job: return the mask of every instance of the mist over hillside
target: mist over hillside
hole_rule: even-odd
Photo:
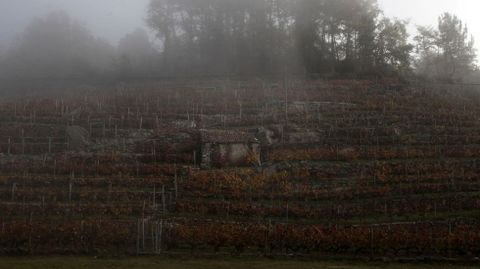
[[[474,35],[478,30],[476,15],[466,11],[479,9],[478,0],[395,1],[391,0],[70,0],[4,0],[0,2],[0,220],[0,268],[164,268],[386,268],[390,269],[409,268],[479,268],[480,254],[480,71]]]
[[[11,45],[2,47],[0,61],[2,79],[67,79],[78,78],[127,79],[145,77],[179,77],[224,76],[261,77],[278,76],[285,73],[307,77],[391,77],[410,78],[417,75],[427,79],[450,81],[473,80],[472,71],[476,70],[476,47],[467,27],[460,18],[451,13],[439,14],[439,20],[436,26],[418,26],[416,31],[412,32],[408,21],[387,17],[376,0],[314,1],[310,0],[250,1],[239,2],[231,0],[215,1],[160,0],[149,2],[140,16],[142,24],[135,28],[133,22],[129,33],[119,24],[117,29],[125,32],[115,45],[108,34],[99,35],[94,23],[80,20],[63,10],[50,12],[32,20],[26,28]],[[121,7],[111,9],[112,14]],[[105,4],[98,6],[101,11]]]

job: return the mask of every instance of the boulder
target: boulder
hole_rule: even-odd
[[[85,129],[79,126],[70,126],[66,128],[66,133],[69,139],[69,144],[71,149],[76,150],[82,150],[89,146],[91,144],[89,132]]]
[[[279,141],[279,139],[275,133],[275,132],[271,130],[264,127],[260,127],[257,131],[256,137],[262,145],[267,146],[273,145]]]

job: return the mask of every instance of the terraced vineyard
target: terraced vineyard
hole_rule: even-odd
[[[403,86],[391,81],[287,81],[280,83],[219,81],[181,85],[177,83],[150,83],[122,85],[99,91],[81,91],[61,99],[22,98],[0,103],[0,254],[119,253],[214,253],[223,254],[400,257],[425,257],[469,259],[480,256],[480,96],[471,89],[455,86]],[[225,157],[212,154],[210,165],[205,165],[205,143],[202,132],[215,132],[219,143],[259,144],[258,160],[251,151],[235,164]],[[255,140],[240,142],[247,135]]]

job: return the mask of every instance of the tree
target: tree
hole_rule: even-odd
[[[375,57],[376,66],[381,70],[387,71],[390,69],[400,75],[405,76],[409,74],[411,70],[411,58],[410,54],[414,47],[408,43],[407,23],[398,19],[392,20],[388,18],[383,18],[377,26],[378,35],[377,33]]]
[[[376,25],[376,21],[379,14],[378,4],[377,4],[376,0],[361,0],[360,18],[358,26],[358,32],[357,47],[359,48],[358,61],[358,72],[362,74],[367,74],[373,72],[374,63],[375,37]]]
[[[175,69],[180,72],[208,74],[265,74],[274,70],[283,69],[283,65],[279,61],[288,58],[287,54],[291,53],[288,34],[290,22],[288,17],[287,9],[291,0],[251,0],[247,1],[229,0],[151,0],[148,13],[148,22],[150,27],[157,32],[158,37],[162,40],[164,65],[168,65],[170,70]]]
[[[111,60],[114,54],[113,48],[106,42],[96,38],[80,23],[70,18],[67,13],[61,11],[48,14],[46,17],[33,20],[29,25],[20,39],[10,48],[6,57],[5,61],[8,66],[7,75],[12,76],[26,78],[56,78],[89,77],[95,74],[102,73],[111,67]]]
[[[177,18],[181,15],[177,12],[182,11],[177,3],[181,1],[169,0],[151,0],[149,5],[148,12],[148,17],[147,21],[150,27],[156,30],[158,38],[163,41],[164,56],[164,60],[168,63],[168,57],[172,53],[170,52],[174,47],[176,42],[177,32],[178,19]]]
[[[224,75],[228,74],[247,75],[281,74],[285,71],[312,74],[318,73],[335,75],[340,74],[374,75],[407,74],[410,69],[410,52],[412,47],[407,41],[408,37],[404,21],[383,19],[376,0],[175,0],[150,0],[148,23],[157,32],[164,45],[163,54],[165,70],[187,73]]]
[[[134,76],[150,75],[154,67],[158,53],[145,30],[139,28],[123,37],[119,42],[117,50],[117,60],[115,66],[117,71],[121,70],[121,73],[125,75],[136,75]]]
[[[468,29],[457,16],[445,13],[439,17],[437,29],[422,27],[418,28],[419,33],[415,38],[417,45],[417,51],[418,57],[416,65],[419,73],[427,77],[432,77],[443,80],[450,81],[460,80],[471,72],[475,70],[475,64],[476,54],[473,37],[469,37]]]
[[[131,78],[133,76],[134,72],[131,61],[128,55],[124,54],[121,55],[116,57],[113,64],[115,74],[117,78],[118,79],[122,80]]]

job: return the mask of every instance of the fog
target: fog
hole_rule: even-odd
[[[14,39],[18,37],[31,20],[36,17],[41,17],[53,11],[63,10],[69,13],[73,17],[84,23],[96,35],[104,38],[114,44],[120,40],[126,33],[133,31],[139,27],[146,28],[145,21],[148,0],[84,0],[80,1],[74,0],[0,0],[0,46],[5,47]]]
[[[480,43],[474,43],[470,36],[480,36],[480,26],[474,12],[480,5],[476,0],[442,1],[429,0],[419,1],[365,0],[303,0],[247,1],[225,0],[220,1],[202,0],[84,0],[2,0],[0,4],[0,75],[4,78],[37,78],[47,79],[70,78],[101,78],[118,79],[156,77],[197,76],[268,76],[284,74],[354,77],[371,76],[396,76],[405,78],[415,74],[431,79],[461,80],[476,69],[476,49]]]
[[[460,17],[464,23],[468,25],[471,34],[474,35],[475,39],[480,41],[480,21],[478,18],[478,12],[480,9],[480,1],[476,0],[404,0],[400,1],[394,0],[379,0],[379,3],[384,12],[387,16],[396,17],[410,20],[410,31],[415,33],[415,25],[435,25],[437,22],[438,15],[444,12],[450,12]],[[476,46],[477,50],[480,49],[480,42],[476,42]]]
[[[351,268],[418,269],[423,268],[480,269],[480,81],[480,44],[473,37],[480,39],[479,0],[0,0],[0,269],[33,268],[79,269],[122,268],[249,268]]]
[[[13,39],[17,37],[34,17],[42,16],[52,11],[61,9],[66,11],[87,25],[95,35],[101,36],[113,43],[117,42],[127,33],[140,27],[147,28],[145,22],[145,14],[149,0],[85,0],[81,1],[71,0],[1,0],[0,5],[0,47],[6,47]],[[478,10],[480,10],[480,2],[476,0],[405,0],[401,1],[393,0],[378,0],[379,4],[387,16],[396,17],[403,19],[407,19],[411,22],[410,29],[415,32],[415,25],[436,25],[437,17],[443,12],[451,12],[457,14],[469,27],[472,34],[480,41],[480,22],[478,18]],[[480,42],[477,42],[476,47],[480,50]]]

